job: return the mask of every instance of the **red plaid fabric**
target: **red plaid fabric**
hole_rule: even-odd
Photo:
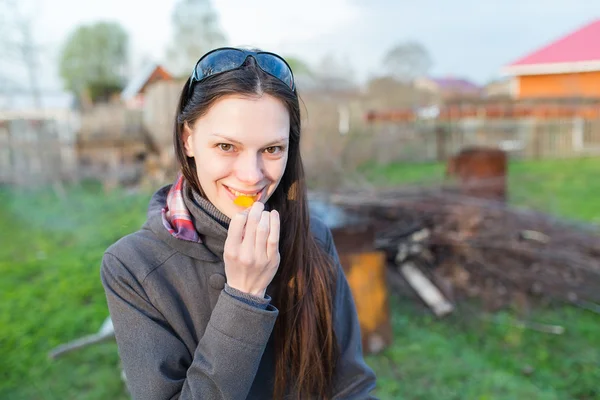
[[[200,243],[201,241],[197,232],[193,224],[192,218],[190,213],[185,205],[183,198],[183,187],[184,177],[180,172],[176,181],[172,186],[168,194],[166,204],[162,211],[162,220],[165,227],[174,237],[178,239]]]

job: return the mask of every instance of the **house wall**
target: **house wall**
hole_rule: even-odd
[[[600,70],[593,72],[569,73],[561,74],[531,75],[518,77],[518,89],[516,94],[517,98],[547,98],[570,97],[600,97]]]
[[[147,88],[156,82],[161,81],[168,81],[172,80],[172,76],[167,72],[162,67],[158,66],[147,80],[146,82],[140,90],[142,94],[146,92]]]
[[[490,98],[495,98],[504,97],[506,98],[513,97],[514,91],[513,87],[514,85],[514,79],[506,79],[489,83],[484,87],[483,92],[485,97]]]

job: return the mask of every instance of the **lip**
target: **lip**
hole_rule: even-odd
[[[231,188],[226,185],[222,184],[230,198],[234,201],[237,196],[231,191],[232,189],[233,188]],[[260,201],[263,197],[263,195],[267,187],[263,187],[258,193],[255,198],[255,201]],[[243,191],[235,189],[233,189],[237,191],[238,192],[248,194],[256,193],[258,191]]]

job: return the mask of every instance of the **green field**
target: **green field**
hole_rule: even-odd
[[[144,219],[149,193],[128,194],[120,191],[105,195],[99,186],[90,184],[68,189],[66,201],[59,199],[52,191],[18,192],[0,189],[0,243],[0,372],[0,399],[127,399],[120,377],[116,345],[112,342],[88,348],[53,361],[47,359],[47,352],[59,344],[97,331],[107,315],[106,303],[99,278],[99,262],[104,249],[120,237],[138,228]],[[565,326],[566,334],[559,336],[514,328],[509,322],[513,317],[510,312],[498,314],[496,323],[461,314],[437,321],[420,305],[393,298],[394,344],[381,354],[367,359],[379,376],[378,397],[386,399],[600,399],[600,315],[573,308],[555,307],[534,311],[534,321]],[[584,221],[600,222],[600,159],[521,163],[511,164],[510,192],[512,203],[548,210],[563,216]],[[370,167],[364,172],[383,182],[394,183],[434,181],[443,175],[442,165],[396,165],[385,168]]]

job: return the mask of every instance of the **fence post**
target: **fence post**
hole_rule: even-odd
[[[584,121],[582,117],[576,117],[573,119],[572,142],[572,151],[577,152],[581,152],[584,148]]]
[[[532,141],[531,139],[532,147],[532,151],[533,159],[538,160],[542,157],[541,142],[541,138],[540,131],[541,129],[539,120],[537,120],[533,123],[532,130]]]
[[[439,124],[435,126],[436,144],[437,156],[437,160],[441,162],[446,160],[446,142],[448,135],[446,134],[446,130],[443,126]]]

